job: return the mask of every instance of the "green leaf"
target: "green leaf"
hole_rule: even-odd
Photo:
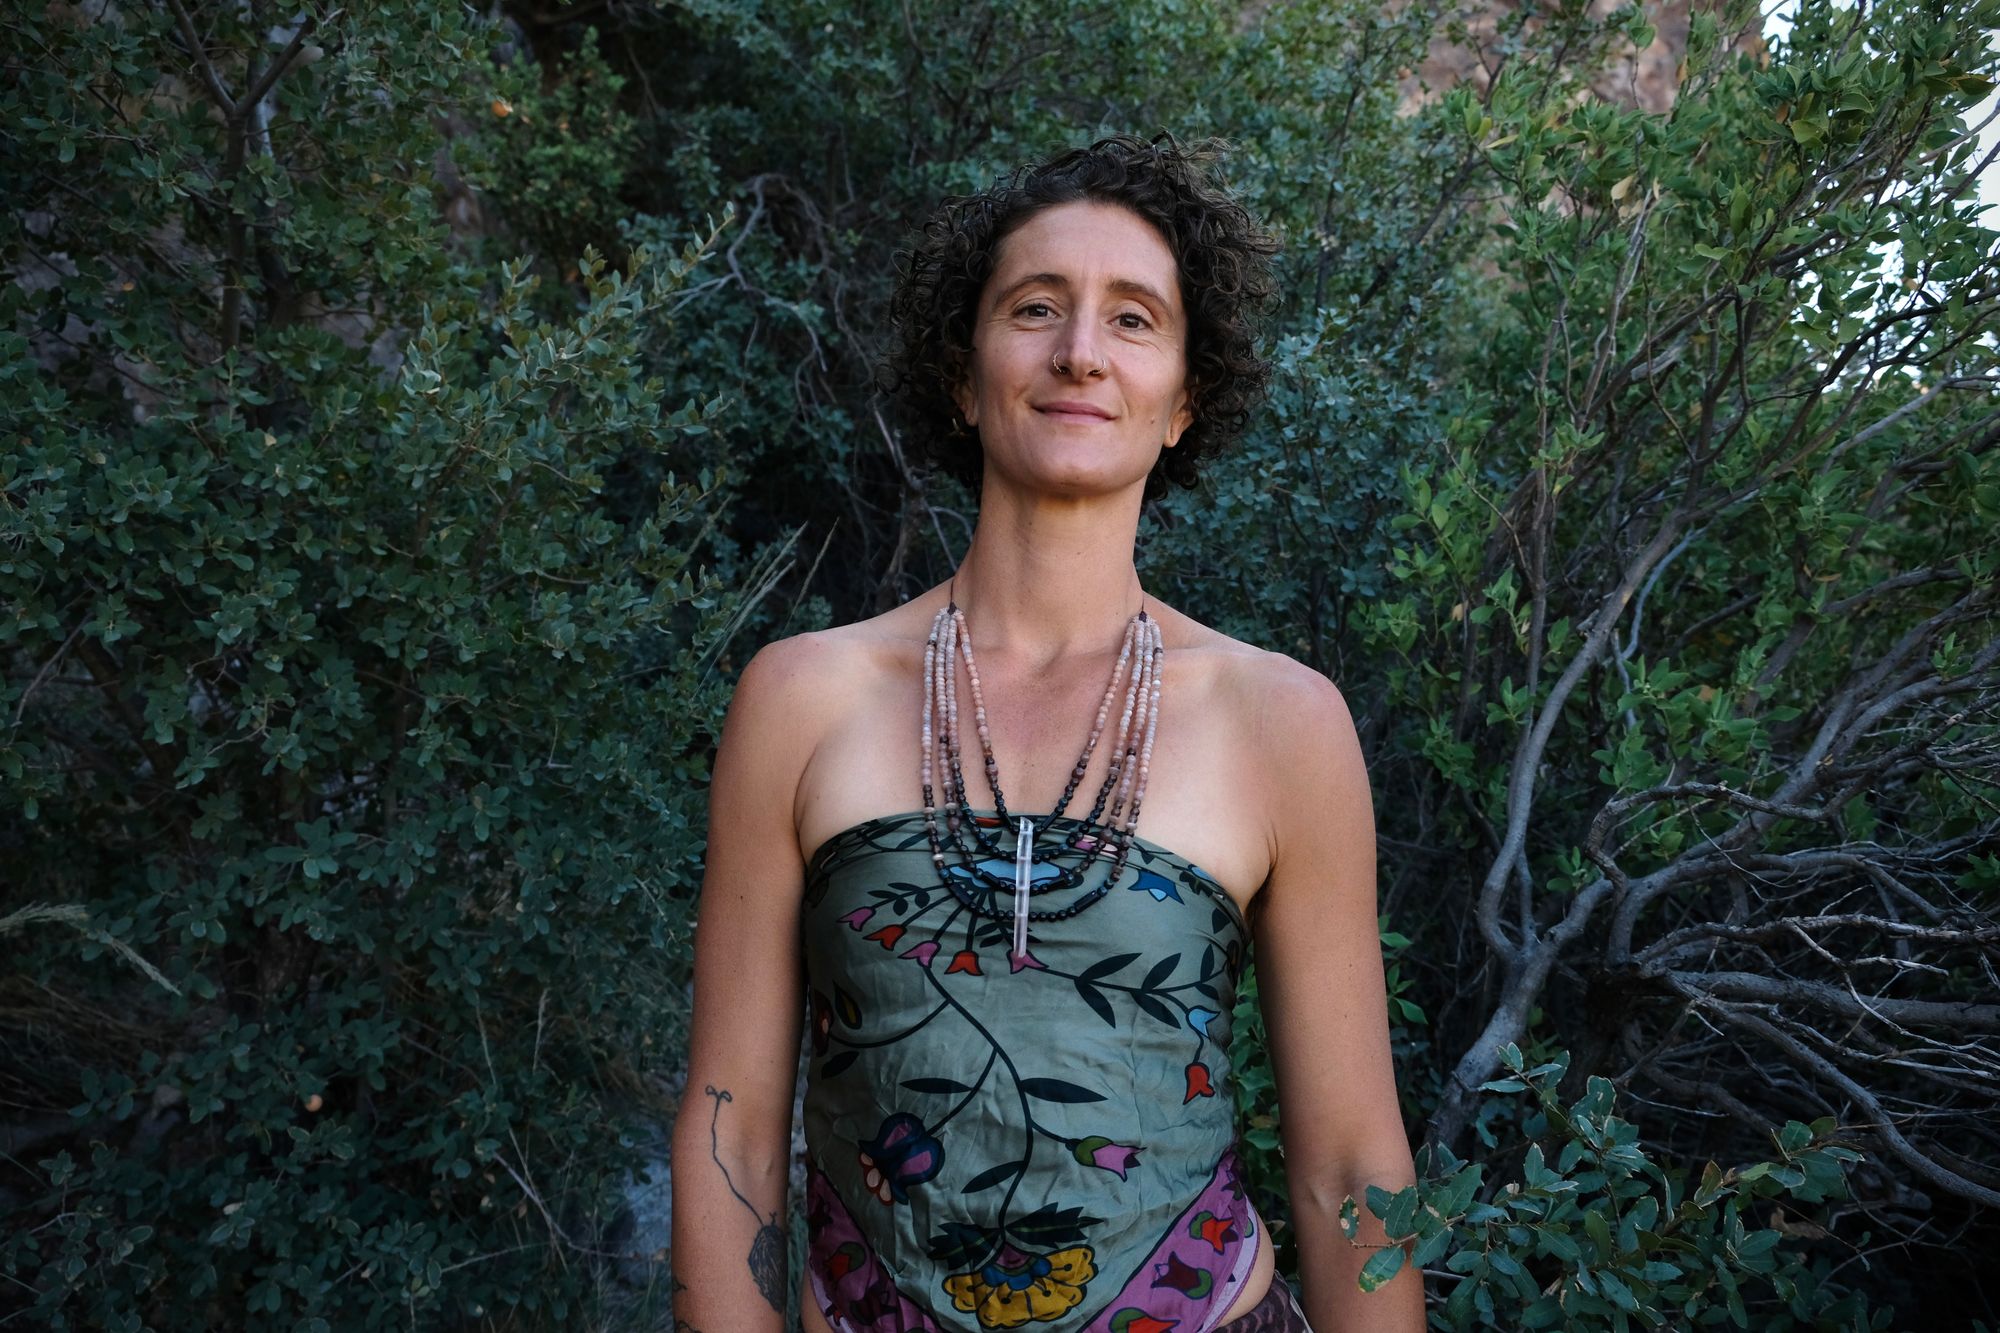
[[[1418,1188],[1413,1185],[1404,1188],[1395,1194],[1382,1218],[1386,1234],[1394,1241],[1406,1238],[1414,1233],[1414,1221],[1418,1204]]]
[[[1402,1269],[1406,1256],[1401,1245],[1392,1245],[1375,1251],[1364,1264],[1359,1275],[1359,1285],[1364,1292],[1373,1292],[1396,1275]]]
[[[993,1188],[1015,1176],[1025,1169],[1028,1162],[1024,1159],[1000,1163],[977,1174],[960,1189],[962,1194],[978,1193]]]

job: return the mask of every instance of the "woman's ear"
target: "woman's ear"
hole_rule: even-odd
[[[1164,442],[1167,447],[1172,447],[1177,443],[1180,436],[1191,426],[1194,419],[1191,394],[1184,388],[1170,420],[1167,436]]]
[[[966,425],[970,427],[976,427],[977,396],[971,382],[971,374],[969,366],[963,376],[950,390],[950,395]]]

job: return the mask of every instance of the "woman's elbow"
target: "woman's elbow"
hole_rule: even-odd
[[[782,1124],[775,1117],[753,1115],[751,1106],[738,1107],[732,1094],[706,1085],[702,1092],[685,1095],[675,1118],[671,1146],[675,1180],[699,1179],[702,1166],[721,1164],[737,1179],[759,1181],[787,1178],[790,1149],[789,1115]]]
[[[1399,1128],[1396,1134],[1352,1143],[1328,1161],[1288,1173],[1294,1209],[1303,1204],[1330,1216],[1337,1216],[1346,1198],[1364,1200],[1370,1186],[1395,1193],[1417,1182],[1414,1161],[1409,1145]]]

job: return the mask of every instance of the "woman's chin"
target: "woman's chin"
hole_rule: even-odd
[[[1104,466],[1101,460],[1082,460],[1071,466],[1058,466],[1045,462],[1032,469],[1021,481],[1022,488],[1038,493],[1066,498],[1115,495],[1133,487],[1143,485],[1147,473],[1135,474],[1128,469],[1112,469]]]

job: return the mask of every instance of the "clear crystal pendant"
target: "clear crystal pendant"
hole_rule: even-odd
[[[1034,824],[1030,818],[1024,816],[1019,818],[1015,863],[1014,923],[1013,952],[1018,957],[1026,952],[1029,914],[1029,891],[1034,834]]]

